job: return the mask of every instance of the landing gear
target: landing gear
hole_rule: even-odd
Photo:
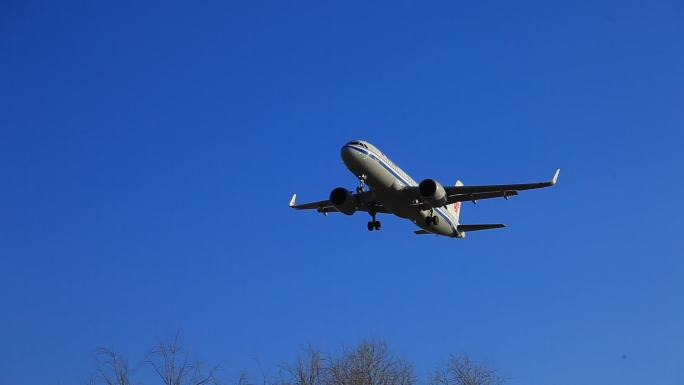
[[[358,176],[359,182],[359,186],[357,186],[356,191],[359,194],[363,193],[364,191],[365,182],[366,178],[367,178],[365,174],[361,174],[363,175]]]
[[[367,223],[367,227],[369,231],[378,230],[382,229],[381,228],[381,222],[376,220],[374,221],[370,221]]]
[[[437,226],[439,223],[439,217],[435,215],[433,211],[431,211],[429,216],[426,217],[425,220],[426,225],[432,225]]]
[[[367,227],[369,231],[378,230],[378,232],[381,228],[381,222],[376,220],[376,212],[373,203],[369,204],[369,209],[368,211],[371,216],[372,220],[367,223]]]

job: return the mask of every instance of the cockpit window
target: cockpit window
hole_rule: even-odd
[[[367,149],[369,148],[363,143],[359,141],[352,141],[348,143],[350,144],[348,145],[355,145],[360,146]]]

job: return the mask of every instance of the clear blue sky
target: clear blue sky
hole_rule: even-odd
[[[181,331],[187,344],[202,358],[223,364],[232,374],[259,361],[268,369],[293,357],[297,348],[310,342],[328,350],[369,336],[387,339],[398,353],[416,361],[419,375],[425,375],[454,352],[466,352],[510,374],[512,384],[684,384],[684,254],[681,250],[684,123],[684,6],[681,1],[501,2],[241,2],[41,2],[9,0],[0,4],[0,384],[77,384],[91,374],[93,349],[107,344],[137,360],[159,338]],[[294,191],[302,201],[324,199],[332,188],[357,184],[340,160],[339,147],[354,137],[371,140],[417,180],[431,176],[445,183],[485,184],[545,180],[560,166],[562,175],[556,188],[525,193],[515,198],[463,205],[463,222],[506,222],[507,229],[470,234],[465,241],[413,235],[411,223],[383,216],[383,231],[368,233],[365,215],[347,217],[290,211],[286,204]]]

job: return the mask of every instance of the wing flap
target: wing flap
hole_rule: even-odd
[[[450,204],[458,202],[469,201],[477,201],[477,200],[494,198],[503,197],[507,199],[509,197],[518,195],[518,192],[514,190],[507,191],[498,191],[492,192],[474,193],[466,194],[448,195],[446,204]]]

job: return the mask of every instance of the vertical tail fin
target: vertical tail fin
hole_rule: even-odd
[[[456,202],[449,207],[457,223],[460,223],[459,219],[460,215],[461,206],[461,202]],[[455,186],[463,186],[463,184],[459,179],[455,184]]]

